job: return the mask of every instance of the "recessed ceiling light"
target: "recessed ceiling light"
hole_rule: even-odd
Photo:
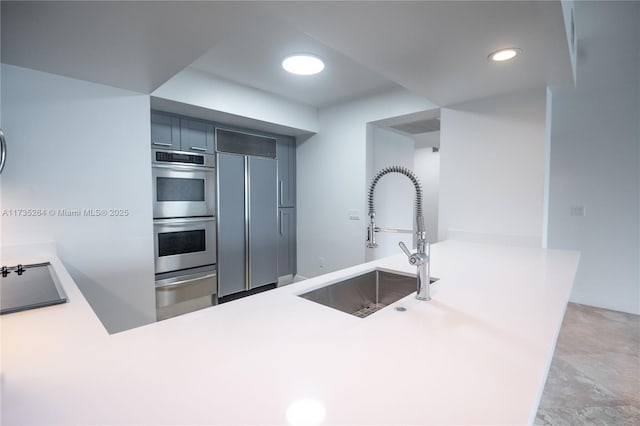
[[[323,61],[319,58],[313,55],[307,54],[298,54],[289,56],[282,61],[282,67],[288,72],[299,75],[312,75],[321,72],[325,66]]]
[[[514,58],[522,52],[522,50],[518,48],[505,48],[507,49],[502,49],[492,52],[488,57],[491,61],[500,62],[509,60]]]

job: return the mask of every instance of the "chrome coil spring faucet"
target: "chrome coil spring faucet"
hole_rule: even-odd
[[[413,172],[405,167],[397,166],[389,166],[379,171],[373,179],[369,187],[368,194],[368,210],[369,220],[367,240],[367,248],[375,248],[378,246],[375,239],[375,232],[392,232],[411,233],[414,231],[406,230],[377,227],[375,222],[374,193],[375,188],[379,180],[385,175],[391,173],[399,173],[408,177],[412,182],[415,188],[416,195],[415,202],[417,249],[417,253],[411,253],[403,242],[399,243],[400,249],[408,256],[409,263],[417,267],[417,291],[416,298],[420,300],[430,300],[429,283],[430,285],[429,266],[429,243],[426,238],[426,234],[422,209],[422,189],[419,181]]]

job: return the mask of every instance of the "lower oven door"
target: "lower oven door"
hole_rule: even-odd
[[[214,216],[205,218],[191,218],[154,220],[155,274],[216,264],[216,229]]]
[[[215,267],[206,267],[204,268],[196,268],[183,275],[179,275],[176,273],[157,276],[156,285],[156,314],[157,320],[161,320],[208,307],[216,303],[217,283],[217,272]]]

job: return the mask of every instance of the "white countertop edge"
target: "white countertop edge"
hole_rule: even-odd
[[[565,316],[566,310],[569,300],[570,290],[567,295],[559,321],[557,321],[554,341],[551,352],[548,355],[546,364],[544,368],[544,374],[541,379],[536,398],[536,402],[529,415],[528,424],[533,425],[535,421],[546,383],[552,362],[556,344],[562,327],[563,320]],[[575,273],[574,278],[575,280]]]

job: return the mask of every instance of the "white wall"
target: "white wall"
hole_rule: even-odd
[[[545,112],[546,94],[544,89],[536,89],[471,102],[442,109],[441,115],[439,239],[453,238],[523,246],[541,246],[542,238],[545,156]]]
[[[414,135],[415,144],[414,163],[414,170],[422,185],[423,191],[423,207],[427,237],[428,241],[432,243],[438,241],[438,224],[440,181],[440,152],[433,152],[432,146],[440,147],[440,131]]]
[[[45,217],[19,217],[3,215],[1,219],[1,244],[5,246],[29,244],[52,241],[56,243],[59,256],[109,332],[115,332],[155,321],[155,313],[151,194],[149,97],[128,91],[2,64],[2,101],[3,125],[11,143],[7,165],[2,175],[1,196],[3,213],[15,209],[44,209],[49,214]],[[129,214],[124,217],[61,217],[57,209],[127,209]]]
[[[552,89],[551,107],[548,236],[548,248],[579,249],[582,254],[571,300],[578,303],[640,314],[640,274],[638,268],[640,253],[640,129],[640,25],[640,3],[575,2],[575,13],[581,39],[581,54],[578,58],[576,89]],[[584,206],[586,216],[571,216],[571,206]],[[580,23],[589,23],[581,28]]]
[[[414,230],[415,226],[415,190],[413,184],[406,176],[396,173],[391,173],[381,178],[377,183],[374,194],[376,221],[378,227]],[[389,166],[397,165],[413,170],[414,142],[413,138],[391,130],[372,125],[369,128],[368,144],[367,149],[372,151],[371,159],[372,163],[368,167],[367,185],[369,185],[375,174],[382,169]],[[376,233],[376,239],[379,247],[375,249],[366,249],[365,260],[372,260],[400,253],[399,242],[403,240],[408,247],[413,247],[414,234],[388,233]],[[363,213],[363,220],[366,224],[368,217],[368,207]]]
[[[207,109],[226,113],[250,119],[293,128],[306,132],[316,133],[318,129],[318,113],[316,108],[285,99],[281,97],[221,79],[202,71],[191,68],[186,68],[153,92],[153,96]]]
[[[310,277],[363,262],[365,258],[366,221],[367,158],[372,156],[367,151],[367,123],[386,118],[434,108],[432,103],[405,90],[398,90],[319,110],[319,133],[306,140],[298,142],[297,159],[298,274]],[[361,221],[348,220],[348,212],[352,208],[360,211]],[[320,258],[324,258],[325,266],[320,268]]]

